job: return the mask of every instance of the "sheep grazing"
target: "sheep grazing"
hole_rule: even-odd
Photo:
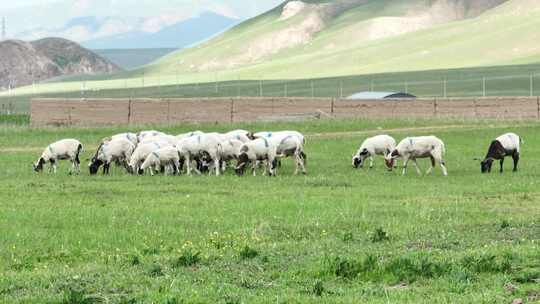
[[[119,164],[123,164],[127,171],[129,172],[128,162],[130,159],[135,149],[135,145],[128,139],[124,137],[117,138],[117,139],[102,143],[99,147],[91,161],[89,167],[90,175],[96,175],[99,169],[103,164],[103,174],[109,174],[110,166],[112,162],[116,162]]]
[[[500,160],[500,172],[503,173],[504,171],[504,160],[506,156],[512,156],[514,164],[513,170],[515,173],[518,169],[518,165],[520,158],[520,145],[524,142],[517,134],[513,133],[508,133],[502,135],[498,137],[490,144],[486,157],[481,162],[481,173],[490,173],[491,171],[492,165],[495,160]]]
[[[445,152],[445,146],[442,140],[434,136],[426,136],[422,137],[408,137],[401,141],[392,152],[385,157],[386,163],[389,170],[393,169],[395,159],[401,157],[403,160],[403,174],[405,176],[408,162],[412,160],[418,174],[421,175],[421,172],[418,166],[417,161],[418,158],[431,158],[431,167],[427,170],[426,174],[430,174],[437,163],[440,164],[444,176],[447,176],[447,170],[443,159]]]
[[[387,135],[380,135],[373,137],[367,139],[362,143],[357,152],[352,159],[352,164],[354,168],[362,168],[366,159],[369,158],[370,162],[369,169],[373,168],[373,156],[380,155],[385,157],[389,154],[395,149],[396,145],[395,139]]]
[[[247,143],[241,147],[237,165],[236,172],[239,175],[243,175],[246,166],[250,163],[252,164],[252,174],[256,176],[256,168],[259,161],[267,160],[267,166],[266,173],[270,175],[276,175],[276,170],[277,164],[280,158],[285,157],[293,156],[295,161],[295,175],[299,173],[300,168],[305,175],[306,171],[305,165],[306,155],[303,150],[303,144],[297,136],[293,135],[288,135],[286,136],[274,136],[270,138],[262,137]]]
[[[80,173],[80,154],[83,149],[83,145],[79,141],[75,139],[64,139],[51,144],[45,148],[41,156],[38,160],[33,166],[34,171],[39,172],[43,170],[44,165],[48,162],[50,163],[49,172],[57,173],[57,162],[60,160],[70,160],[72,163],[72,167],[70,171],[70,175],[74,170]]]
[[[191,176],[192,166],[192,161],[201,158],[205,155],[211,160],[212,166],[215,170],[216,175],[220,175],[220,157],[222,153],[222,141],[219,135],[213,134],[204,134],[186,138],[177,142],[177,147],[181,157],[185,160],[187,169],[187,174]],[[201,173],[199,169],[195,167],[197,174]]]
[[[151,152],[146,158],[142,164],[138,171],[139,174],[144,174],[144,171],[148,169],[151,175],[154,176],[154,169],[172,167],[172,171],[173,175],[177,175],[179,171],[180,161],[180,157],[177,148],[173,146],[168,146]],[[165,170],[165,174],[167,174],[167,170]]]
[[[146,131],[142,131],[138,133],[137,134],[138,142],[142,142],[143,139],[147,137],[152,137],[162,135],[167,135],[164,133],[159,131],[153,130],[150,130]]]
[[[307,157],[303,150],[304,145],[305,147],[306,141],[305,137],[302,133],[295,131],[280,131],[274,132],[264,131],[262,132],[258,132],[252,135],[254,139],[255,138],[266,138],[268,139],[280,141],[289,136],[292,136],[297,138],[302,145],[301,157],[302,157],[304,165],[305,165]],[[281,168],[281,160],[279,157],[277,161],[277,166]]]
[[[193,132],[189,132],[177,135],[176,137],[177,141],[194,136],[201,135],[205,133],[201,131],[191,131]]]
[[[172,146],[167,142],[151,142],[149,143],[145,143],[138,145],[132,154],[129,163],[129,172],[132,173],[139,172],[139,168],[148,156],[152,152],[162,148]]]
[[[161,134],[159,135],[151,136],[147,136],[143,138],[140,142],[140,144],[143,144],[157,142],[167,142],[171,145],[175,145],[176,144],[178,140],[175,136],[165,134]]]
[[[256,176],[256,171],[257,165],[259,161],[267,161],[266,172],[270,176],[274,175],[274,171],[276,155],[276,148],[271,146],[269,140],[265,137],[261,137],[249,142],[242,145],[238,159],[237,165],[235,171],[238,176],[243,175],[247,166],[251,163],[252,167],[252,172],[253,176]]]
[[[298,138],[302,143],[304,146],[306,143],[305,137],[302,133],[295,131],[280,131],[276,132],[265,131],[261,132],[258,132],[252,135],[253,139],[262,138],[262,137],[267,138],[280,137],[282,138],[286,136],[294,136]]]
[[[243,144],[244,144],[242,141],[234,139],[230,139],[232,140],[227,140],[223,142],[222,143],[222,151],[220,157],[220,158],[222,165],[221,167],[222,171],[225,171],[227,167],[227,163],[234,160],[237,160],[239,155],[240,155],[240,150]]]
[[[109,140],[106,141],[108,141],[115,140],[123,138],[128,140],[134,144],[136,146],[138,143],[138,138],[137,134],[133,133],[121,133],[119,134],[118,134],[111,136]]]
[[[252,140],[252,135],[250,132],[243,130],[235,130],[222,134],[221,136],[223,141],[232,140],[237,140],[243,143],[246,143]]]

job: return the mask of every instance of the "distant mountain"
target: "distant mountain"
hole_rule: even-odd
[[[139,48],[135,49],[102,49],[92,50],[101,56],[109,60],[119,66],[123,69],[128,70],[143,66],[153,62],[166,55],[175,51],[177,49],[171,48],[156,48],[146,49]]]
[[[26,42],[18,40],[8,40],[0,42],[0,88],[4,89],[11,86],[12,88],[30,84],[55,77],[67,75],[93,74],[110,73],[120,71],[119,67],[89,50],[83,48],[78,44],[68,40],[59,38],[47,38],[31,42]]]
[[[82,43],[85,47],[93,49],[124,49],[147,48],[182,48],[205,40],[223,31],[240,22],[241,20],[232,18],[209,12],[206,12],[197,17],[182,21],[162,29],[154,33],[137,30],[131,31],[124,33],[86,41]]]

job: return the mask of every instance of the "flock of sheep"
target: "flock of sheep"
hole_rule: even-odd
[[[103,173],[108,175],[111,164],[121,165],[131,174],[143,174],[148,171],[152,176],[157,171],[166,174],[180,174],[186,167],[186,174],[191,175],[193,171],[199,174],[206,172],[215,172],[218,176],[230,167],[232,162],[236,161],[234,168],[237,175],[242,175],[250,163],[252,167],[252,174],[256,176],[256,170],[259,164],[266,163],[266,174],[275,175],[280,163],[280,159],[284,157],[293,157],[296,167],[295,175],[299,172],[306,173],[306,155],[304,151],[305,138],[301,133],[294,131],[266,132],[253,133],[243,130],[236,130],[226,133],[204,133],[200,131],[191,132],[175,136],[152,130],[136,133],[124,133],[115,135],[103,140],[92,158],[89,167],[90,174],[95,175],[103,166]],[[45,164],[50,163],[49,171],[56,172],[56,167],[59,160],[70,160],[72,164],[71,172],[80,172],[80,154],[84,147],[77,139],[64,139],[47,146],[38,160],[34,165],[34,170],[38,172],[43,170]]]
[[[137,133],[122,133],[104,139],[95,153],[89,165],[90,174],[97,174],[99,169],[103,166],[103,173],[108,175],[111,164],[121,165],[131,174],[143,174],[147,172],[152,175],[157,171],[166,174],[179,174],[185,170],[187,174],[208,172],[220,175],[231,166],[239,176],[244,173],[249,164],[255,177],[258,165],[265,164],[265,174],[275,175],[283,157],[292,157],[295,164],[295,174],[306,173],[306,155],[304,148],[306,141],[304,135],[296,131],[263,132],[253,133],[243,130],[235,130],[227,133],[206,133],[195,131],[175,136],[156,131],[145,131]],[[408,164],[411,160],[419,175],[421,173],[416,162],[420,158],[431,158],[431,165],[426,174],[430,174],[436,165],[440,165],[444,177],[448,175],[444,159],[445,149],[444,142],[435,136],[407,137],[397,144],[395,139],[387,135],[379,135],[365,140],[351,160],[354,168],[362,168],[366,160],[370,160],[370,168],[373,167],[373,157],[379,155],[384,157],[387,168],[391,171],[395,166],[395,162],[399,157],[403,162],[403,175],[405,175]],[[69,160],[73,163],[71,171],[80,172],[80,156],[83,146],[77,139],[65,139],[48,145],[34,166],[34,170],[38,172],[43,170],[45,164],[50,163],[49,171],[55,172],[58,160]],[[493,140],[486,156],[481,162],[481,173],[491,172],[492,165],[495,160],[500,160],[500,171],[503,172],[504,158],[510,155],[513,159],[515,172],[519,163],[521,138],[513,133],[507,133]]]

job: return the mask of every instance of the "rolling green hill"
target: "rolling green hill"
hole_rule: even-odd
[[[337,0],[333,1],[288,1],[268,12],[241,24],[201,45],[169,54],[160,60],[142,68],[111,76],[88,80],[45,84],[40,86],[23,88],[11,94],[49,93],[63,91],[79,91],[82,87],[94,90],[127,89],[131,88],[217,81],[299,79],[416,71],[526,64],[540,62],[540,30],[540,0],[528,0]]]

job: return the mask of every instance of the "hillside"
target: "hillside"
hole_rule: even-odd
[[[172,73],[173,68],[187,75],[198,73],[197,78],[208,78],[217,73],[224,79],[267,78],[303,78],[442,68],[534,62],[540,59],[539,33],[540,21],[540,0],[438,0],[434,1],[420,0],[339,0],[335,1],[289,1],[269,12],[242,24],[206,43],[194,48],[178,52],[147,68],[146,73]],[[179,67],[170,63],[181,61]],[[204,77],[200,73],[209,75]]]
[[[77,44],[68,40],[57,38],[48,38],[31,42],[27,42],[16,40],[9,40],[0,42],[0,88],[17,87],[30,84],[55,77],[69,75],[108,73],[120,71],[117,66],[88,50],[83,48]]]

